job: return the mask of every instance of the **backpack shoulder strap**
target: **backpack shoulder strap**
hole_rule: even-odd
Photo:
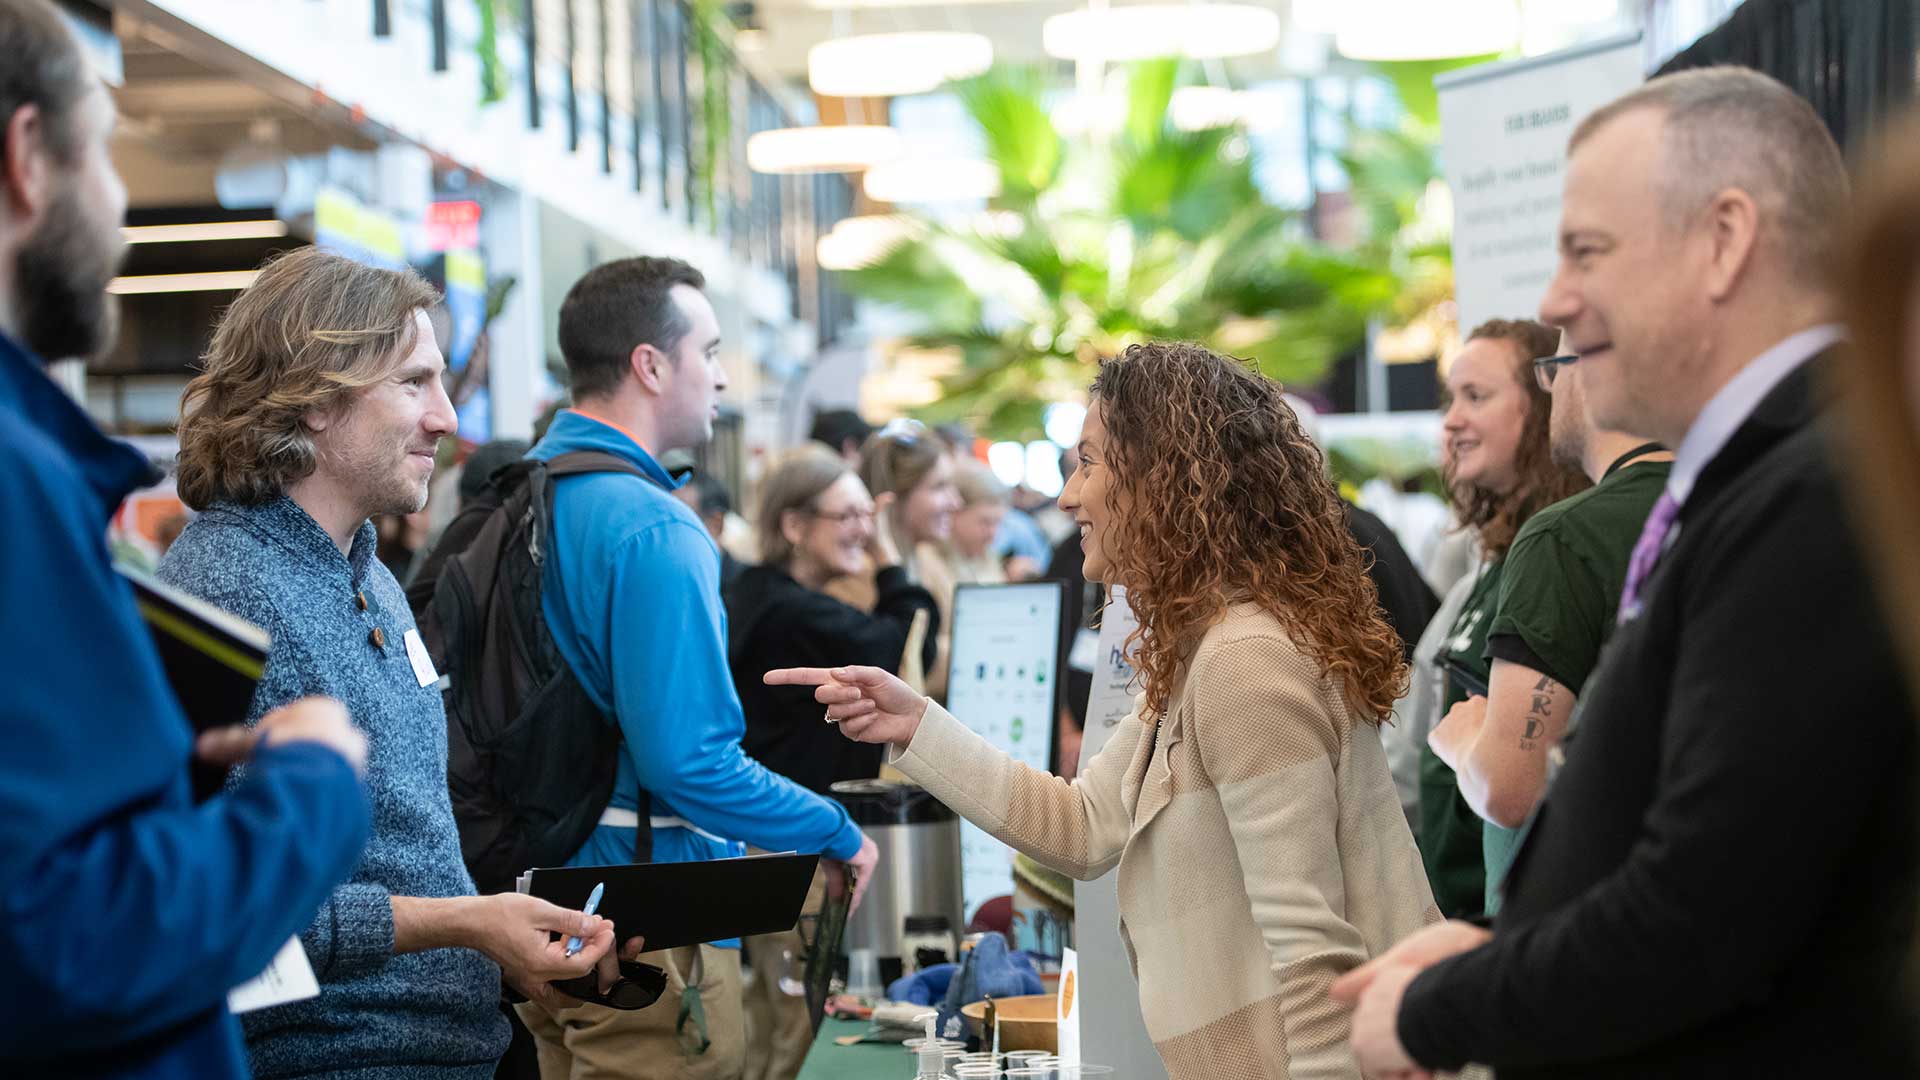
[[[557,477],[604,472],[618,472],[647,478],[646,474],[631,462],[608,452],[583,450],[559,454],[548,461],[546,470],[549,476]]]

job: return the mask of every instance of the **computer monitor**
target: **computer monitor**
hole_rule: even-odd
[[[1064,583],[1048,581],[1005,585],[963,585],[957,588],[953,604],[947,706],[954,716],[993,745],[1036,770],[1052,771],[1057,764],[1056,734],[1062,666],[1060,626],[1065,603]],[[970,822],[962,824],[962,888],[964,909],[970,919],[984,901],[1012,892],[1012,850]]]

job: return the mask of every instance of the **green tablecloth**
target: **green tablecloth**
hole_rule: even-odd
[[[871,1026],[867,1022],[827,1018],[823,1022],[797,1080],[911,1080],[915,1073],[915,1059],[896,1043],[863,1043],[850,1046],[835,1045],[834,1039],[863,1033]]]

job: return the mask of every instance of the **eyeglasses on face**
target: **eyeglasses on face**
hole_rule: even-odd
[[[1580,357],[1574,354],[1563,354],[1554,356],[1538,358],[1532,361],[1537,383],[1543,391],[1550,391],[1558,374],[1562,368],[1578,361]]]
[[[830,522],[839,527],[843,528],[856,522],[872,523],[876,517],[876,509],[870,506],[852,508],[835,513],[825,513],[810,507],[804,512],[818,520]]]

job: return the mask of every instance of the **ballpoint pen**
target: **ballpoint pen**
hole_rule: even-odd
[[[597,884],[591,892],[582,909],[583,914],[590,916],[594,914],[602,897],[604,889],[604,882]],[[565,955],[570,958],[576,955],[584,945],[581,938],[577,936],[570,936],[566,944]]]

